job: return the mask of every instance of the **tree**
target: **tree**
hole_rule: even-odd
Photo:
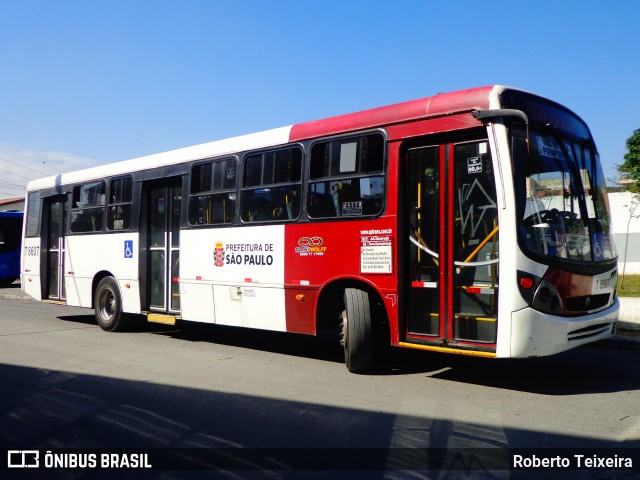
[[[640,194],[640,128],[635,130],[626,142],[627,152],[624,156],[625,160],[623,164],[618,166],[618,171],[624,174],[629,179],[636,181],[630,185],[629,190]]]

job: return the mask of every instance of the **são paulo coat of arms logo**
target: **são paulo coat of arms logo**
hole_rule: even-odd
[[[224,253],[225,255],[224,243],[220,242],[216,242],[215,246],[214,255],[214,264],[216,267],[220,267],[224,266]]]

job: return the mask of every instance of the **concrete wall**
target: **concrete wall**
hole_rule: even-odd
[[[625,274],[640,274],[640,206],[633,213],[639,217],[632,217],[629,210],[632,206],[632,200],[635,195],[640,202],[640,196],[627,192],[608,193],[612,216],[612,228],[616,244],[619,261],[619,274],[622,274],[624,268]],[[625,256],[625,246],[626,248],[626,259]]]

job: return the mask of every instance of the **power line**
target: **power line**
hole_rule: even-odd
[[[25,190],[23,189],[16,189],[16,191],[14,192],[9,192],[11,191],[5,192],[0,192],[1,193],[4,195],[7,195],[13,197],[20,196],[24,196],[25,192]]]
[[[24,185],[20,185],[10,182],[9,181],[0,179],[0,183],[1,181],[2,183],[0,186],[4,187],[9,185],[20,188],[26,188],[26,186]]]
[[[0,157],[0,161],[4,162],[23,168],[45,176],[50,175],[48,174],[29,167],[1,158]]]
[[[0,172],[4,172],[10,175],[18,177],[29,181],[33,180],[33,178],[26,177],[13,172],[9,172],[1,168],[0,167]]]
[[[0,191],[0,195],[5,195],[11,198],[13,198],[17,196],[14,194]]]

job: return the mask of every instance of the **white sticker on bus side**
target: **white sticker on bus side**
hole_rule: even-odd
[[[371,234],[367,231],[361,231],[360,267],[361,273],[376,274],[391,274],[393,261],[393,242],[391,234],[386,232]]]
[[[253,283],[284,284],[284,225],[217,229],[196,229],[184,231],[181,236],[180,274],[182,278],[189,279],[200,278],[217,282],[246,282],[247,278]]]

